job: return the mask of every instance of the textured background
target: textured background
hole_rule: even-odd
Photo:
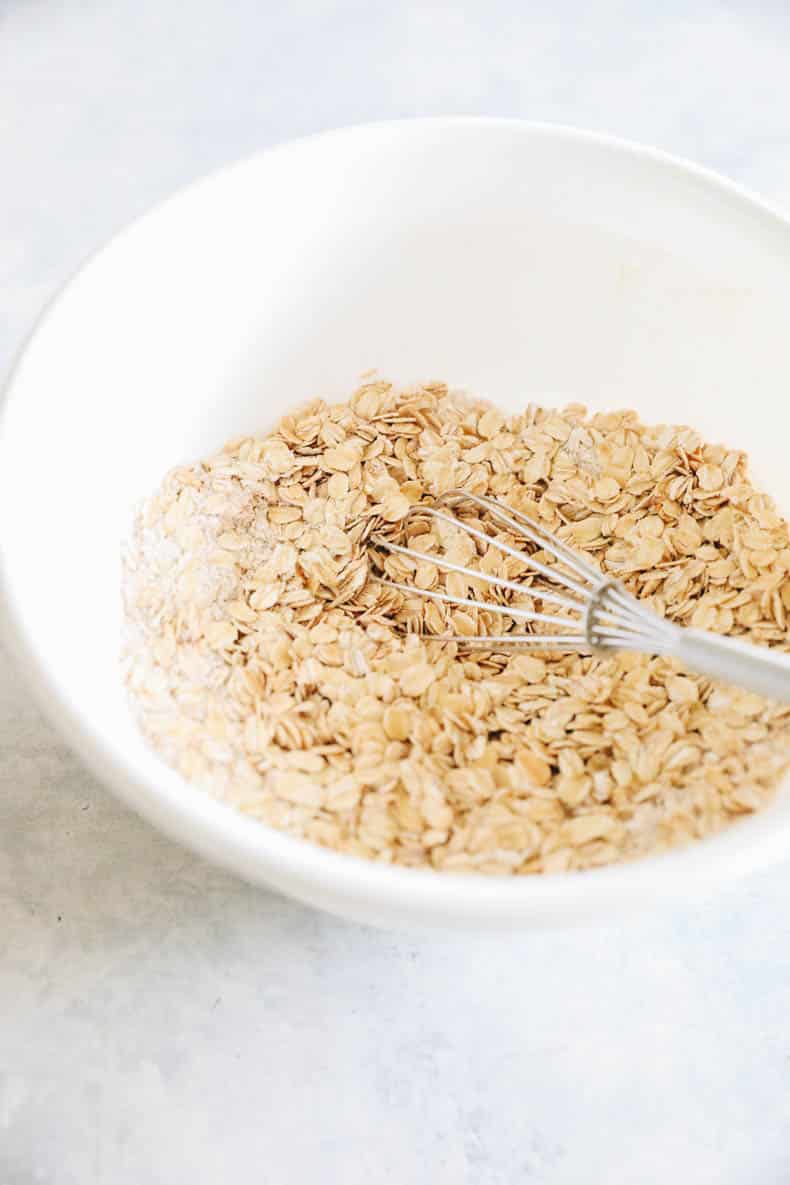
[[[213,1185],[221,1181],[277,1185],[569,1185],[606,1180],[607,1185],[778,1185],[790,1179],[790,866],[752,879],[728,897],[597,931],[520,937],[507,942],[405,940],[336,922],[237,883],[174,846],[121,808],[86,774],[34,709],[14,673],[2,664],[0,688],[0,1185]],[[574,123],[651,142],[720,169],[781,203],[790,204],[790,11],[782,0],[738,3],[481,0],[345,0],[0,0],[0,367],[5,368],[43,302],[91,249],[131,217],[194,176],[259,147],[326,127],[383,117],[456,113],[512,115]]]

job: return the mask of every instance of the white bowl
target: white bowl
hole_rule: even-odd
[[[773,807],[718,836],[668,856],[592,872],[523,879],[464,877],[385,867],[334,854],[266,829],[190,788],[149,751],[130,719],[119,683],[119,546],[133,506],[176,463],[197,458],[235,434],[268,427],[291,406],[313,395],[342,398],[368,366],[397,380],[442,377],[514,409],[532,398],[584,401],[595,407],[633,406],[649,421],[679,420],[752,453],[758,476],[786,509],[790,506],[787,391],[790,387],[790,223],[741,190],[705,171],[646,149],[570,129],[496,120],[453,119],[388,123],[343,130],[277,148],[201,181],[126,229],[80,271],[43,316],[11,376],[0,423],[0,596],[7,640],[44,707],[88,765],[127,802],[163,831],[241,876],[349,917],[387,925],[523,927],[598,918],[731,880],[746,869],[778,859],[790,845],[790,799],[782,793]]]

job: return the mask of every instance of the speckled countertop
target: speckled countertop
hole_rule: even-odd
[[[236,1185],[565,1185],[603,1181],[610,1185],[779,1185],[790,1180],[790,864],[742,884],[729,896],[598,930],[484,941],[461,938],[411,941],[341,923],[237,883],[162,838],[116,803],[81,767],[34,708],[14,672],[2,663],[0,690],[0,1185]],[[5,368],[41,305],[89,250],[146,206],[208,169],[267,144],[322,128],[381,117],[458,112],[521,116],[588,125],[657,144],[718,168],[781,203],[790,203],[790,11],[783,3],[665,3],[394,0],[387,5],[361,0],[191,0],[0,0],[0,365]]]

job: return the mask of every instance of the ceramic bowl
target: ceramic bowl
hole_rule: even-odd
[[[44,313],[9,379],[0,424],[0,598],[5,640],[46,711],[90,768],[128,804],[175,839],[243,877],[342,915],[383,925],[514,929],[599,919],[675,897],[692,898],[790,850],[790,798],[781,791],[773,806],[718,836],[666,856],[600,870],[538,878],[486,878],[397,869],[338,855],[272,831],[189,787],[148,749],[130,719],[119,680],[119,547],[133,507],[174,464],[198,458],[236,434],[264,429],[307,397],[344,398],[367,367],[403,383],[437,376],[515,410],[531,399],[584,402],[594,408],[634,407],[647,421],[687,421],[709,437],[749,450],[757,477],[786,511],[790,506],[788,391],[790,387],[790,224],[730,182],[664,154],[577,130],[500,120],[442,119],[388,123],[347,129],[278,147],[200,181],[129,226],[88,262]]]

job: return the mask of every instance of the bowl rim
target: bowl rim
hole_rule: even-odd
[[[307,893],[327,890],[334,901],[409,912],[420,911],[455,920],[529,920],[531,915],[548,914],[558,920],[576,915],[597,916],[602,908],[619,911],[655,900],[687,895],[690,875],[697,888],[735,877],[784,857],[790,823],[765,826],[767,811],[736,822],[719,834],[663,854],[597,869],[530,877],[491,876],[475,873],[461,875],[390,865],[325,849],[311,842],[281,833],[200,792],[173,771],[149,779],[94,727],[85,712],[63,694],[29,638],[14,587],[14,578],[0,537],[0,634],[42,711],[87,766],[120,799],[172,839],[246,879],[262,885],[270,882],[269,872],[297,882]],[[84,260],[46,302],[16,352],[0,390],[0,459],[10,440],[6,425],[22,366],[82,274],[141,225],[183,197],[271,155],[307,151],[315,142],[396,131],[407,136],[428,126],[508,129],[518,136],[556,138],[617,151],[698,180],[790,232],[790,219],[777,207],[711,169],[656,148],[604,133],[550,122],[475,116],[439,116],[385,120],[339,127],[275,144],[196,178],[123,225]]]

